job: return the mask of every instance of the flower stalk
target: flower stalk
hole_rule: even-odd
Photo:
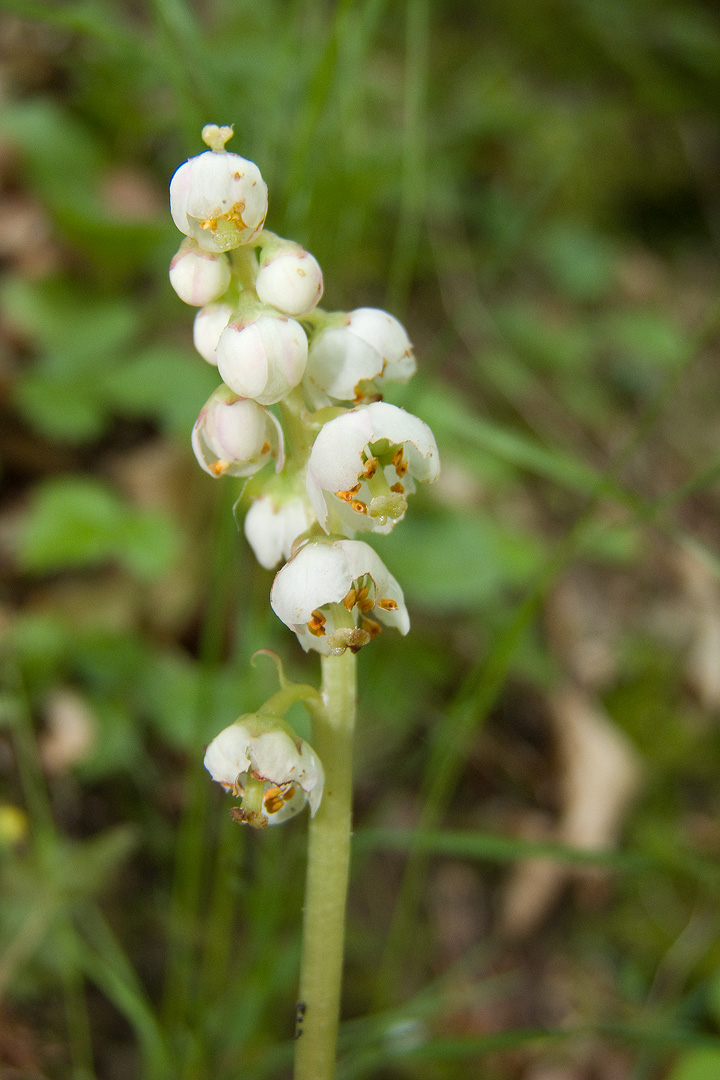
[[[324,713],[315,713],[312,722],[312,740],[325,769],[325,789],[320,807],[310,824],[303,929],[303,942],[296,1031],[295,1080],[331,1080],[334,1076],[342,975],[345,916],[350,856],[352,789],[352,748],[356,706],[356,656],[348,649],[341,656],[322,656],[322,694],[325,705]]]

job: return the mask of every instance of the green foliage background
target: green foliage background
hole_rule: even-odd
[[[317,673],[267,608],[271,576],[256,567],[230,513],[238,491],[199,473],[188,447],[188,431],[217,378],[191,350],[192,313],[170,291],[166,267],[179,241],[166,207],[167,182],[180,161],[199,151],[203,123],[235,123],[234,149],[258,163],[270,189],[269,227],[306,245],[324,267],[326,307],[385,306],[404,321],[416,345],[420,374],[392,399],[422,416],[438,435],[445,476],[433,491],[418,493],[406,523],[376,546],[406,589],[414,630],[403,642],[385,636],[362,655],[356,849],[340,1078],[531,1078],[542,1064],[576,1080],[715,1080],[720,1056],[718,700],[689,677],[686,558],[703,566],[702,588],[718,621],[719,374],[711,346],[717,339],[719,36],[712,5],[695,0],[341,0],[150,0],[0,0],[0,315],[3,500],[0,506],[1,774],[7,790],[0,812],[0,987],[8,1036],[0,1039],[0,1061],[19,1076],[261,1079],[288,1074],[302,898],[304,822],[250,837],[235,827],[201,767],[202,745],[273,690],[271,664],[249,665],[255,649],[274,647],[303,682]],[[552,597],[573,572],[589,576],[609,598],[613,670],[590,690],[642,756],[646,774],[620,850],[593,855],[517,837],[512,822],[523,811],[555,812],[556,769],[538,702],[569,678],[570,659],[551,634]],[[507,942],[491,931],[508,865],[541,853],[564,865],[605,867],[613,884],[598,910],[568,895],[529,943]],[[443,957],[433,889],[450,863],[477,882],[486,931],[462,960]],[[91,713],[95,740],[73,767],[44,772],[38,755],[57,688],[71,691]],[[558,983],[565,1008],[546,1003]]]

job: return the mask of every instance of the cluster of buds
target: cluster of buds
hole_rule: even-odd
[[[192,338],[201,357],[217,368],[222,382],[201,410],[192,434],[192,447],[202,468],[211,475],[251,478],[246,490],[252,501],[245,522],[245,534],[259,562],[269,570],[286,560],[274,579],[270,600],[274,612],[296,635],[303,649],[330,655],[359,650],[388,626],[407,634],[409,621],[401,588],[374,550],[355,534],[389,533],[404,516],[416,483],[435,480],[440,467],[433,433],[420,419],[382,400],[382,388],[387,381],[406,382],[417,369],[412,347],[404,327],[388,313],[372,308],[330,313],[318,307],[324,289],[321,269],[314,257],[297,244],[264,229],[268,192],[257,165],[225,149],[233,128],[207,125],[201,135],[210,149],[184,163],[173,176],[169,192],[173,220],[185,237],[170,265],[170,281],[181,300],[198,308]],[[213,742],[205,762],[214,777],[238,795],[246,776],[260,776],[281,794],[271,796],[277,821],[302,804],[303,783],[264,775],[268,768],[251,760],[259,738],[248,739],[241,722]],[[233,761],[229,773],[221,763]]]

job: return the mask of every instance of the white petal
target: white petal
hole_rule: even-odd
[[[327,491],[333,492],[350,490],[356,483],[362,467],[361,453],[376,434],[367,408],[360,408],[346,413],[331,420],[322,427],[314,442],[308,465],[308,474],[317,485]]]
[[[247,772],[250,767],[248,752],[250,733],[244,725],[236,722],[218,734],[208,746],[204,759],[204,765],[214,780],[229,788],[233,788],[239,776]]]
[[[274,416],[252,400],[235,397],[224,384],[214,392],[202,410],[193,428],[192,445],[198,462],[205,471],[216,477],[221,475],[248,476],[259,470],[271,455],[275,456],[277,469],[281,469],[284,457],[282,429]]]
[[[381,355],[371,346],[351,333],[348,327],[329,327],[313,337],[308,357],[306,380],[313,394],[326,394],[330,399],[338,401],[351,401],[355,398],[358,382],[374,379],[381,372],[383,363]]]
[[[247,513],[244,524],[244,531],[256,557],[262,566],[269,570],[274,568],[284,559],[289,559],[294,540],[309,528],[312,522],[312,514],[304,499],[298,496],[276,505],[272,496],[266,495],[255,500]]]
[[[227,325],[232,314],[232,308],[226,303],[217,303],[202,308],[196,315],[193,328],[193,339],[195,347],[202,357],[209,363],[217,366],[216,351],[220,335]]]
[[[219,373],[225,382],[235,393],[248,398],[253,398],[263,393],[268,381],[268,359],[262,337],[256,324],[241,326],[229,324],[220,336],[216,352]]]
[[[313,611],[324,604],[340,602],[348,592],[352,579],[344,552],[334,545],[322,543],[308,543],[276,574],[271,591],[271,605],[277,616],[292,630],[296,625],[308,623]]]

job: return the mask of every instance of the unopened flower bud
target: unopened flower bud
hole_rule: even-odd
[[[192,431],[192,446],[197,459],[202,468],[211,475],[249,476],[258,471],[271,457],[275,458],[277,471],[282,468],[284,457],[282,429],[274,416],[254,401],[239,397],[223,385],[217,388],[201,411]]]
[[[267,314],[254,314],[234,319],[221,333],[217,348],[217,361],[220,374],[227,385],[238,394],[266,405],[278,402],[301,381],[307,358],[307,337],[301,325],[293,319],[271,312]]]
[[[223,303],[216,303],[203,307],[196,315],[193,328],[193,340],[195,347],[202,357],[209,363],[217,367],[217,360],[216,351],[220,335],[228,324],[232,314],[232,309],[230,305]]]
[[[322,271],[315,258],[298,244],[272,237],[269,243],[263,245],[260,264],[255,283],[259,299],[286,314],[296,316],[305,314],[317,305],[322,295],[323,287]],[[263,241],[267,234],[263,232]]]
[[[190,305],[200,307],[210,303],[222,295],[228,288],[231,278],[231,271],[226,255],[203,251],[194,240],[185,239],[170,263],[169,275],[171,284],[181,300]]]
[[[257,827],[281,823],[294,816],[308,804],[313,817],[322,799],[324,776],[321,762],[310,746],[296,735],[283,723],[258,714],[248,714],[222,731],[210,744],[205,755],[204,764],[212,778],[237,797],[242,797],[242,804],[233,815],[236,820]]]

